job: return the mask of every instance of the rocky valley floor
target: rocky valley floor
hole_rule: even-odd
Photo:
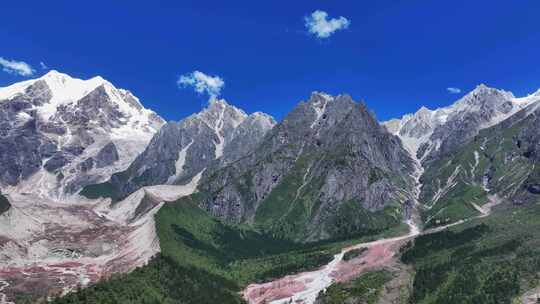
[[[191,193],[194,189],[194,183],[186,186],[162,186],[145,188],[111,207],[107,201],[86,202],[82,197],[78,202],[60,202],[28,193],[17,193],[7,194],[12,205],[9,211],[0,216],[0,227],[3,232],[0,241],[0,256],[3,262],[0,268],[0,279],[2,283],[0,297],[2,303],[18,302],[25,299],[45,299],[52,295],[64,295],[78,288],[94,284],[115,274],[128,272],[145,264],[160,251],[159,242],[156,234],[154,216],[165,202]]]

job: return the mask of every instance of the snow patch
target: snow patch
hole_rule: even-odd
[[[223,128],[224,122],[224,117],[225,107],[222,107],[222,111],[220,113],[218,121],[215,126],[214,130],[217,137],[218,137],[218,141],[215,145],[215,159],[220,158],[223,154],[225,142],[225,140],[222,134],[221,133]]]
[[[47,120],[56,113],[57,108],[61,106],[72,102],[76,102],[95,89],[106,82],[104,79],[98,76],[87,80],[76,79],[56,71],[51,71],[35,81],[44,79],[52,94],[51,100],[37,109],[43,119]]]
[[[8,100],[11,99],[19,94],[22,94],[27,88],[33,84],[36,80],[26,80],[28,81],[24,81],[16,83],[6,87],[0,87],[0,101],[4,100]]]
[[[504,100],[511,102],[513,108],[508,112],[504,113],[499,111],[487,122],[480,126],[480,129],[488,128],[501,122],[522,109],[540,100],[540,94],[536,93],[522,98],[517,98],[510,92],[488,88],[487,86],[481,84],[474,90],[449,106],[432,110],[423,107],[413,114],[407,114],[398,119],[393,119],[382,123],[391,133],[401,138],[404,146],[415,154],[421,145],[431,140],[431,136],[437,127],[445,124],[450,120],[466,113],[483,111],[482,105],[477,102],[479,96],[491,94],[497,95]],[[435,146],[433,150],[439,150],[440,144]]]
[[[330,95],[318,92],[312,94],[319,96],[320,97],[316,102],[312,103],[312,107],[315,112],[316,116],[315,120],[313,122],[310,127],[312,129],[314,128],[323,116],[326,111],[327,104],[333,99]]]
[[[474,161],[475,161],[471,168],[470,174],[472,179],[473,178],[474,178],[476,169],[479,164],[479,159],[480,155],[479,155],[478,151],[475,150],[474,153]]]
[[[174,174],[168,178],[167,183],[167,184],[171,184],[175,182],[178,177],[182,174],[184,165],[186,160],[187,152],[190,147],[194,142],[193,140],[179,152],[177,162],[176,160],[175,167],[175,174]]]
[[[460,171],[461,167],[461,165],[457,165],[450,177],[448,178],[446,183],[444,187],[438,189],[433,198],[431,204],[428,208],[429,209],[430,209],[437,203],[440,198],[446,194],[456,185],[457,185],[457,181],[455,180]]]

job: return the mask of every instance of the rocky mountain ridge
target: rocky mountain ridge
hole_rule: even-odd
[[[540,102],[540,91],[521,98],[516,98],[512,93],[481,85],[450,106],[434,110],[422,108],[414,114],[405,115],[402,119],[396,119],[382,123],[389,131],[399,136],[411,154],[421,166],[419,200],[422,206],[423,222],[429,226],[455,221],[475,215],[478,211],[477,204],[482,204],[486,196],[496,194],[511,201],[531,202],[537,199],[533,192],[536,186],[534,168],[534,158],[524,157],[523,146],[534,147],[536,110]]]
[[[408,114],[399,119],[393,119],[383,123],[391,133],[398,135],[402,140],[404,144],[418,159],[425,160],[431,158],[436,158],[438,153],[443,155],[453,151],[453,149],[477,134],[479,130],[492,126],[502,121],[539,99],[540,93],[535,93],[523,98],[517,98],[510,92],[488,87],[482,84],[451,105],[433,110],[423,107],[413,114]]]
[[[415,183],[409,177],[409,172],[413,171],[413,162],[395,137],[382,128],[363,103],[356,103],[347,95],[332,96],[315,92],[307,102],[302,102],[271,130],[254,152],[222,169],[205,171],[199,189],[206,197],[200,204],[212,214],[233,222],[246,222],[262,226],[281,237],[298,238],[306,237],[313,240],[334,237],[340,233],[352,234],[379,228],[371,226],[365,215],[376,212],[388,221],[401,221],[400,211]],[[345,214],[347,208],[358,215],[358,219],[351,218],[351,213]]]
[[[180,121],[167,123],[162,128],[153,138],[145,149],[126,170],[115,174],[107,182],[87,187],[83,190],[82,194],[91,198],[102,196],[111,197],[115,200],[121,199],[145,186],[165,184],[186,184],[212,164],[218,167],[239,159],[252,150],[275,124],[274,119],[268,115],[258,112],[249,115],[223,100],[215,100],[210,103],[207,108]]]

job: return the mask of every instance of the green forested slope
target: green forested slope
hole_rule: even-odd
[[[115,275],[111,279],[53,301],[58,304],[69,303],[197,303],[243,303],[238,291],[249,282],[260,281],[316,267],[328,262],[336,250],[331,244],[300,245],[287,241],[272,238],[246,227],[227,225],[210,216],[196,205],[197,195],[164,206],[155,217],[162,253],[147,265],[129,274]]]
[[[525,291],[539,285],[540,259],[540,205],[531,205],[519,208],[510,208],[493,214],[489,217],[471,222],[463,226],[457,226],[451,230],[421,236],[403,248],[402,261],[413,266],[415,270],[411,303],[512,303],[512,300]]]
[[[392,274],[385,270],[381,270],[364,274],[360,277],[348,283],[342,283],[334,284],[318,295],[316,304],[339,304],[352,303],[373,304],[377,302],[384,284],[391,280]]]
[[[421,180],[423,184],[420,200],[426,207],[422,215],[427,227],[439,225],[465,218],[469,218],[477,213],[471,203],[482,204],[487,201],[486,196],[487,190],[491,194],[496,194],[515,204],[535,203],[540,201],[540,150],[538,143],[540,139],[537,127],[540,121],[534,114],[527,115],[526,110],[495,126],[482,131],[467,144],[461,147],[453,154],[426,165],[426,169]],[[539,192],[535,193],[537,185]]]

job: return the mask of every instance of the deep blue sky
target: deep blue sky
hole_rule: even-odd
[[[298,102],[309,97],[311,91],[325,91],[332,94],[349,93],[357,100],[364,99],[381,120],[402,115],[424,105],[432,108],[448,104],[462,95],[450,95],[445,88],[454,87],[467,91],[482,83],[512,91],[517,95],[524,95],[540,88],[540,1],[508,0],[396,1],[317,1],[313,0],[259,1],[89,1],[3,1],[0,5],[0,57],[24,61],[30,64],[41,74],[38,62],[42,61],[52,68],[83,79],[100,74],[117,86],[131,90],[148,106],[167,119],[177,120],[201,109],[207,99],[190,90],[177,88],[176,81],[180,75],[195,70],[222,77],[226,83],[221,95],[231,103],[251,112],[263,111],[280,118]],[[303,18],[317,9],[327,11],[331,17],[343,16],[352,21],[349,29],[337,32],[328,39],[321,40],[307,34]],[[0,71],[0,86],[26,79]]]

